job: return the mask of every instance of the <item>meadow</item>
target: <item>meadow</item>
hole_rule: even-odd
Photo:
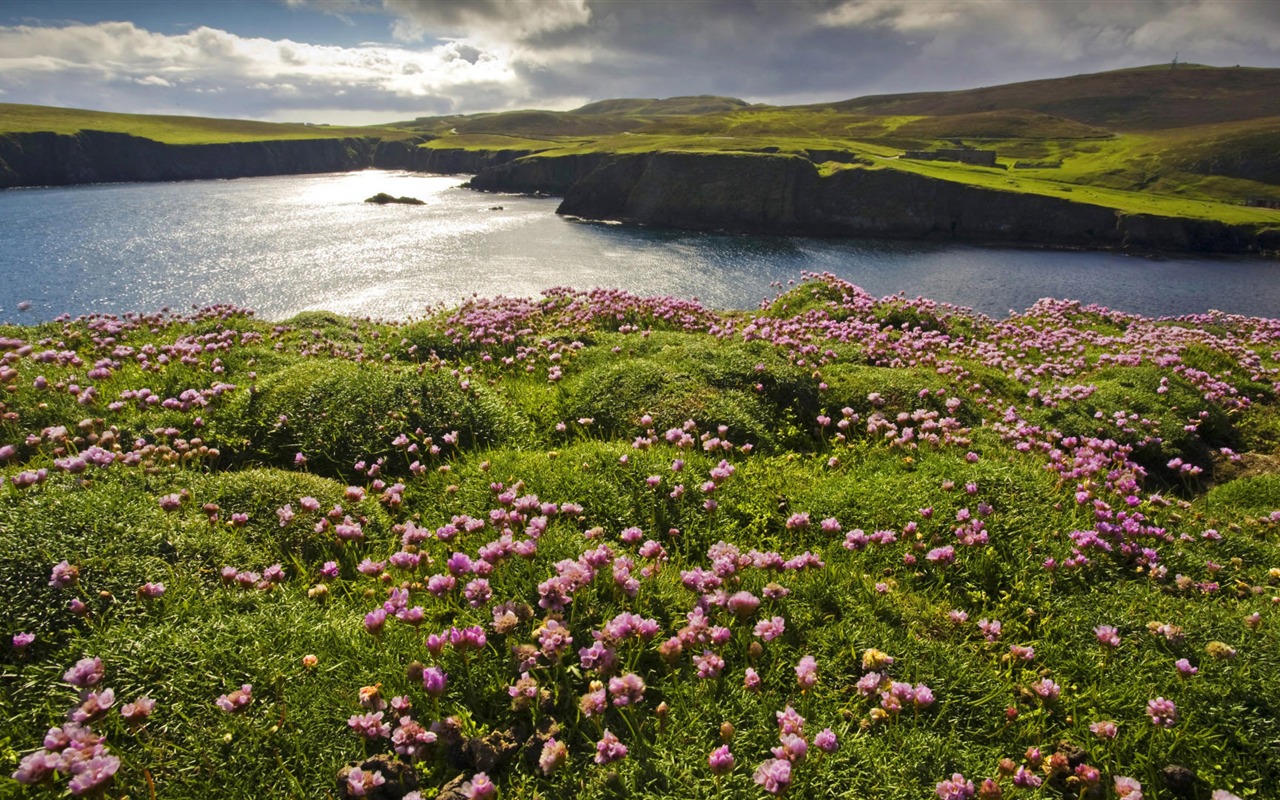
[[[1280,321],[1217,313],[1157,320],[1051,299],[1002,321],[920,298],[876,297],[830,276],[809,275],[751,312],[718,312],[689,301],[563,289],[537,299],[483,298],[396,324],[310,312],[277,324],[228,306],[0,326],[0,608],[0,797],[498,797],[1266,798],[1280,785],[1280,546]]]

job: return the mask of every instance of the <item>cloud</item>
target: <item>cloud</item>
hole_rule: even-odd
[[[0,27],[0,88],[22,89],[29,94],[42,90],[61,98],[80,91],[87,99],[103,89],[126,94],[129,86],[152,89],[178,88],[190,93],[235,95],[218,104],[241,103],[241,109],[225,108],[226,113],[264,118],[307,109],[371,110],[381,114],[447,112],[459,107],[472,92],[492,103],[495,95],[515,94],[518,78],[504,54],[452,41],[416,50],[384,46],[343,47],[239,36],[205,26],[180,35],[159,34],[122,21],[89,25]],[[150,109],[145,95],[138,95],[140,102],[130,110]],[[87,100],[66,104],[93,105]],[[235,91],[213,92],[224,87]]]

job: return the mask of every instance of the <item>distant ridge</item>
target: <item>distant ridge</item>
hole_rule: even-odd
[[[839,102],[807,106],[860,114],[942,116],[1020,109],[1032,110],[1120,131],[1153,130],[1236,121],[1280,115],[1280,69],[1179,64],[1175,69],[1168,64],[954,91],[867,96]]]

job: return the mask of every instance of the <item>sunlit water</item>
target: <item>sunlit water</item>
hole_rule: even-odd
[[[620,288],[647,295],[694,296],[710,307],[751,308],[776,291],[773,282],[799,278],[801,271],[831,272],[879,295],[903,292],[970,307],[1000,318],[1046,297],[1065,297],[1154,316],[1215,310],[1280,317],[1280,263],[1259,260],[1175,258],[1155,260],[1111,254],[984,248],[945,244],[715,235],[567,221],[553,214],[558,200],[482,194],[459,188],[462,178],[370,171],[356,173],[156,184],[125,184],[0,191],[0,320],[50,319],[64,313],[147,311],[224,302],[255,309],[262,318],[282,319],[307,309],[330,309],[344,314],[399,319],[420,315],[432,304],[454,304],[473,294],[531,296],[553,286]],[[368,205],[363,199],[380,191],[422,198],[424,206]],[[25,315],[15,309],[22,300],[33,304]]]

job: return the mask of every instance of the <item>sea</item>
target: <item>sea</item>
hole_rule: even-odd
[[[419,317],[474,296],[534,296],[551,287],[618,288],[639,294],[687,297],[713,308],[752,309],[809,272],[834,274],[878,296],[900,294],[964,306],[999,319],[1026,309],[1042,297],[1063,298],[1149,316],[1174,316],[1215,310],[1253,316],[1280,317],[1280,262],[1255,258],[1164,257],[868,239],[827,239],[705,233],[569,220],[554,214],[558,199],[478,193],[462,187],[466,177],[369,170],[348,173],[148,184],[113,184],[0,191],[0,321],[30,322],[95,313],[174,311],[220,303],[249,308],[265,319],[282,320],[305,310],[327,309],[346,315],[394,320]],[[379,192],[422,199],[423,205],[373,205],[363,200]]]

